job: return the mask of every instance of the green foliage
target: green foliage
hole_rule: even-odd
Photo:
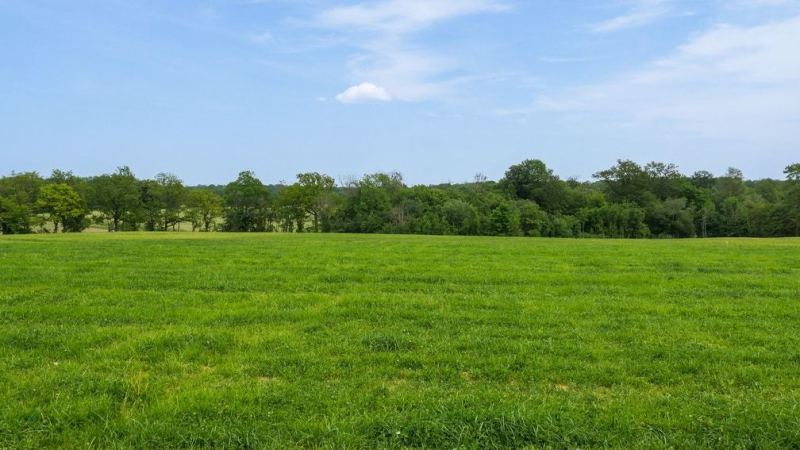
[[[374,174],[366,176],[360,180],[351,182],[346,189],[344,202],[334,220],[336,224],[333,229],[346,232],[353,232],[374,233],[386,230],[391,222],[391,214],[393,198],[405,187],[399,174]]]
[[[784,231],[793,236],[800,236],[800,162],[787,167],[784,172],[789,183],[789,189],[781,207],[782,214],[777,214],[779,220],[782,218],[786,226]]]
[[[800,333],[798,239],[595,240],[296,234],[147,233],[0,236],[0,449],[148,448],[623,448],[799,448],[798,407],[800,403]]]
[[[785,168],[784,173],[789,181],[796,182],[800,182],[800,163],[796,163],[788,166]]]
[[[740,198],[745,195],[746,188],[741,170],[734,168],[729,168],[725,176],[719,177],[715,186],[715,190],[718,201],[724,201],[729,198]]]
[[[160,216],[160,222],[161,230],[165,231],[170,227],[174,228],[182,219],[182,211],[188,199],[188,192],[184,186],[182,180],[174,174],[166,173],[159,173],[154,180],[159,188],[158,193],[158,203],[162,208]]]
[[[223,204],[222,199],[214,190],[208,189],[198,189],[189,192],[189,208],[188,215],[192,224],[193,230],[201,230],[205,232],[211,232],[217,218],[221,217],[223,213]]]
[[[713,174],[707,171],[697,171],[691,176],[690,181],[695,187],[702,189],[709,190],[713,189],[715,182],[715,178]]]
[[[668,198],[651,209],[649,220],[651,231],[659,236],[670,237],[695,237],[694,214],[694,210],[689,206],[686,198]]]
[[[0,178],[0,233],[5,234],[23,234],[32,232],[32,227],[34,222],[33,209],[38,197],[39,191],[44,181],[36,172],[28,172]]]
[[[9,199],[19,205],[26,205],[30,208],[36,203],[41,186],[46,182],[35,172],[24,172],[26,173],[12,174],[11,176],[0,178],[0,196]]]
[[[90,197],[90,207],[104,213],[109,218],[111,231],[122,231],[126,229],[125,224],[127,224],[127,229],[138,229],[138,216],[142,203],[139,190],[140,184],[128,167],[119,167],[115,173],[98,176],[89,181]]]
[[[12,197],[0,197],[0,233],[5,234],[23,234],[31,232],[31,212],[27,205],[18,203]]]
[[[335,202],[331,199],[335,185],[335,180],[329,176],[313,172],[311,173],[302,173],[297,175],[298,197],[300,207],[306,214],[310,214],[312,218],[313,232],[320,232],[324,228],[330,227],[327,221],[332,215]],[[322,219],[325,223],[319,223]]]
[[[396,232],[420,234],[430,234],[435,235],[452,234],[452,226],[445,214],[443,208],[444,204],[447,200],[447,196],[443,190],[424,186],[415,186],[408,189],[404,189],[398,194],[399,200],[395,201],[396,206],[392,209],[392,226],[391,231]]]
[[[673,164],[658,162],[650,162],[644,168],[645,173],[649,176],[649,182],[648,189],[653,195],[659,199],[664,200],[683,196],[690,187],[691,183],[679,172],[677,166]]]
[[[630,160],[619,160],[613,167],[595,173],[596,181],[562,180],[541,161],[530,159],[510,167],[500,181],[496,183],[479,174],[472,183],[406,186],[399,173],[375,173],[337,186],[333,178],[317,172],[301,173],[293,184],[265,185],[248,170],[227,186],[185,186],[178,176],[162,172],[151,180],[139,180],[125,167],[110,175],[84,179],[56,169],[46,181],[33,172],[0,178],[0,197],[4,198],[2,230],[4,234],[54,230],[64,223],[37,199],[43,185],[67,185],[89,207],[91,223],[107,224],[110,231],[180,231],[182,226],[193,231],[240,231],[384,233],[447,235],[491,235],[544,237],[677,238],[733,236],[770,237],[800,235],[800,163],[786,167],[786,180],[746,180],[740,170],[731,168],[720,178],[704,170],[685,177],[673,163],[652,162],[642,165]],[[86,223],[76,219],[67,228],[81,230]]]
[[[623,203],[632,203],[641,206],[649,204],[652,200],[654,196],[650,189],[650,176],[643,168],[633,161],[627,160],[619,160],[616,165],[611,168],[596,173],[594,177],[599,179],[606,186],[609,198],[612,202]]]
[[[273,211],[277,220],[279,225],[279,229],[285,232],[304,232],[307,212],[306,207],[309,201],[302,186],[298,184],[294,184],[286,187],[281,190],[273,206]]]
[[[550,215],[548,218],[548,225],[543,236],[549,237],[566,238],[571,238],[578,237],[580,233],[580,221],[578,217],[569,215],[565,216],[557,215]]]
[[[54,184],[65,184],[71,187],[85,202],[89,197],[89,185],[87,179],[75,175],[70,171],[64,171],[57,169],[52,171],[50,176],[46,181],[47,183]]]
[[[139,183],[140,197],[141,203],[140,216],[144,223],[144,229],[147,231],[157,231],[161,229],[160,225],[163,209],[161,187],[155,180],[143,180]]]
[[[562,212],[566,209],[567,199],[566,186],[541,160],[526,160],[519,164],[511,166],[506,173],[504,179],[500,181],[501,186],[516,198],[530,200],[538,204],[546,211],[552,213]]]
[[[650,236],[650,231],[645,222],[645,210],[633,204],[606,204],[598,207],[584,208],[579,212],[578,217],[581,223],[581,232],[591,236],[619,238],[644,238]]]
[[[548,221],[548,215],[541,209],[537,203],[530,201],[520,200],[516,202],[516,208],[519,214],[519,228],[522,235],[535,237],[542,236],[547,227]]]
[[[491,234],[501,236],[515,236],[520,234],[520,213],[513,203],[505,201],[499,204],[493,209],[490,217],[491,229]]]
[[[450,234],[463,235],[474,235],[478,233],[479,225],[479,215],[477,209],[464,200],[458,199],[448,199],[442,205],[441,212]]]
[[[64,183],[48,184],[41,187],[36,205],[39,210],[48,214],[50,219],[54,226],[54,232],[59,232],[59,224],[63,227],[63,232],[79,232],[86,228],[88,210],[84,201],[72,187]]]
[[[224,192],[226,230],[245,232],[266,231],[267,227],[268,210],[270,198],[269,192],[260,180],[251,171],[245,171],[240,173],[237,179],[226,186]]]

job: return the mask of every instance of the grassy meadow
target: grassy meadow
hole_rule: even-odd
[[[72,235],[0,236],[0,448],[365,448],[667,448],[800,448],[800,239],[734,239],[660,241],[293,234],[84,234]]]

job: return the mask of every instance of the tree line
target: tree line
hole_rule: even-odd
[[[510,167],[498,182],[479,175],[471,183],[406,186],[400,173],[376,173],[337,184],[331,176],[318,173],[301,173],[293,184],[266,185],[251,171],[241,172],[235,180],[223,186],[186,186],[176,174],[160,173],[153,179],[138,179],[128,167],[120,167],[113,173],[83,178],[58,169],[45,178],[34,172],[16,173],[0,178],[0,234],[15,234],[39,232],[80,232],[93,225],[111,231],[174,231],[184,227],[193,231],[396,233],[414,234],[634,238],[747,236],[751,237],[800,236],[800,164],[792,164],[785,169],[786,180],[746,180],[740,170],[732,168],[719,177],[702,170],[686,176],[673,164],[654,162],[643,165],[625,159],[593,175],[593,181],[563,180],[539,160],[527,160]]]

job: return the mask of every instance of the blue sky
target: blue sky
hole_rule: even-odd
[[[175,172],[189,183],[225,183],[241,170],[252,169],[266,182],[291,181],[297,172],[319,170],[341,179],[378,171],[400,171],[410,183],[460,182],[480,172],[496,180],[509,165],[527,158],[541,158],[564,177],[587,179],[619,158],[675,162],[687,173],[703,168],[720,174],[729,166],[740,167],[749,178],[780,177],[783,167],[800,159],[800,0],[387,0],[369,1],[265,0],[0,0],[0,173],[60,168],[86,175],[112,171],[118,165],[128,165],[142,178],[164,171]]]

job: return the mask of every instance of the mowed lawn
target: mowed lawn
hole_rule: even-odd
[[[167,234],[97,234],[0,237],[0,448],[293,448],[297,447],[372,448],[665,447],[800,448],[800,239],[756,240],[737,239],[646,241],[407,236],[171,233]]]

